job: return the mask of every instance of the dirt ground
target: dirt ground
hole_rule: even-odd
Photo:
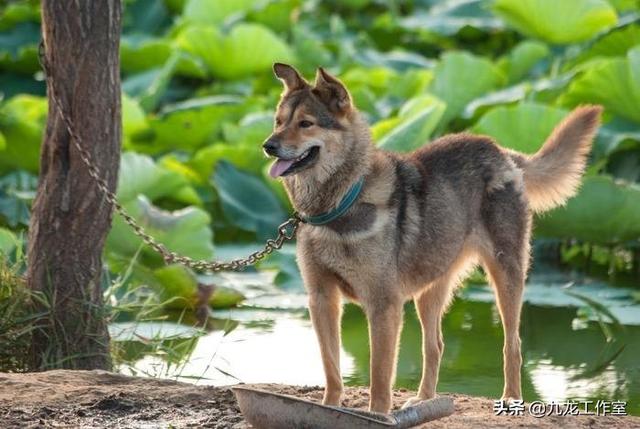
[[[247,429],[251,427],[243,421],[230,388],[199,386],[164,380],[130,377],[102,371],[77,371],[57,370],[43,373],[17,374],[0,373],[0,427],[5,428],[169,428],[189,428],[193,427]],[[535,418],[531,416],[494,416],[491,399],[453,394],[456,410],[452,416],[424,425],[424,428],[504,428],[508,427],[529,428],[606,428],[610,429],[640,427],[640,417],[613,417],[579,416]],[[318,387],[298,387],[278,385],[255,385],[264,389],[297,396],[316,401],[321,398],[322,390]],[[357,408],[365,408],[369,397],[366,388],[348,388],[344,405]],[[399,390],[394,393],[394,405],[398,408],[413,392]]]

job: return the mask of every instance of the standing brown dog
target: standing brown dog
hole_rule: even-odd
[[[532,212],[541,212],[562,204],[576,192],[602,109],[595,106],[577,108],[558,126],[539,152],[531,156],[501,148],[488,137],[465,134],[446,135],[406,156],[377,149],[372,141],[368,125],[354,106],[346,86],[320,67],[314,85],[307,83],[291,65],[274,64],[275,74],[286,86],[276,112],[274,132],[264,144],[265,153],[277,158],[271,168],[272,177],[282,177],[292,204],[303,217],[334,212],[347,195],[354,196],[354,184],[363,184],[353,205],[336,219],[322,225],[302,224],[298,234],[298,261],[309,296],[311,317],[319,341],[326,378],[324,404],[339,405],[343,388],[339,362],[342,295],[360,303],[368,317],[371,353],[370,370],[371,387],[370,410],[387,413],[390,409],[404,302],[414,299],[423,330],[423,372],[418,395],[410,403],[434,397],[443,345],[440,321],[455,288],[474,265],[482,264],[495,291],[504,331],[504,399],[521,398],[519,325],[523,290],[528,264]]]

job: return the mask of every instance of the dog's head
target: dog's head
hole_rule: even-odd
[[[347,155],[356,142],[348,136],[354,135],[353,124],[357,116],[348,91],[342,83],[323,69],[319,68],[313,85],[304,80],[294,68],[288,65],[277,63],[273,67],[276,77],[282,81],[285,88],[275,114],[274,130],[263,145],[264,152],[269,156],[277,158],[270,169],[270,176],[275,177],[299,175],[309,175],[322,182],[332,176],[347,160]]]

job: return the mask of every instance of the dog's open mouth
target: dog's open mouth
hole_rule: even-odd
[[[270,174],[273,178],[290,175],[299,171],[311,165],[317,159],[320,148],[319,146],[312,146],[295,159],[288,159],[278,158],[272,165],[270,169]]]

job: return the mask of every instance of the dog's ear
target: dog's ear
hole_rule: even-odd
[[[344,84],[321,67],[317,71],[314,90],[313,91],[325,104],[331,111],[338,112],[346,112],[352,107],[351,97],[347,89]]]
[[[289,65],[281,63],[273,63],[273,70],[276,77],[282,81],[288,91],[302,88],[309,84],[303,79],[295,68]]]

